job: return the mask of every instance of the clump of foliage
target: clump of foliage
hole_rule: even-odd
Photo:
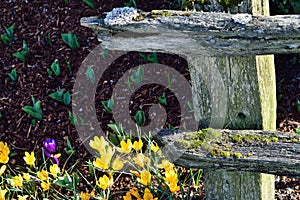
[[[300,14],[300,1],[298,0],[271,0],[270,3],[270,7],[271,13],[272,15],[281,14]]]
[[[4,25],[5,33],[1,35],[1,39],[4,44],[6,45],[13,42],[14,38],[14,24],[9,27],[5,27]]]

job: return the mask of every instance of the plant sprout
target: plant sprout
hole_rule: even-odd
[[[91,83],[95,83],[95,74],[93,69],[90,65],[87,69],[85,74],[87,78]]]
[[[29,48],[27,46],[26,41],[23,41],[23,47],[22,51],[13,53],[13,56],[20,60],[20,61],[25,62],[26,60],[26,58],[29,54]]]
[[[75,49],[80,48],[80,45],[77,38],[76,34],[71,33],[73,32],[69,32],[65,34],[61,34],[61,36],[63,40],[66,44],[68,44],[71,49]]]
[[[69,92],[68,91],[64,93],[64,90],[59,88],[56,92],[54,92],[49,95],[51,98],[64,103],[65,105],[69,105],[71,100],[71,96]]]
[[[159,102],[163,105],[167,106],[167,99],[165,95],[165,93],[163,93],[163,95],[158,97]]]
[[[89,6],[89,7],[94,8],[95,8],[95,4],[93,0],[83,0],[83,2]]]
[[[35,118],[39,120],[43,119],[42,118],[41,106],[41,102],[39,101],[36,102],[33,96],[32,95],[32,100],[33,106],[24,106],[22,109],[22,110],[30,115]]]
[[[110,100],[104,101],[101,102],[107,112],[111,113],[112,112],[112,108],[114,104],[114,99],[112,98],[108,99]]]
[[[10,73],[8,75],[12,81],[17,81],[18,77],[17,75],[16,68],[15,68],[13,69],[12,69]]]
[[[134,117],[135,120],[138,126],[144,126],[146,121],[146,119],[144,111],[140,110],[139,110]]]
[[[5,27],[4,25],[5,33],[1,35],[1,39],[4,44],[6,45],[12,42],[13,42],[14,38],[14,26],[16,24],[14,24],[9,27]]]

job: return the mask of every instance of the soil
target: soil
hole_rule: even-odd
[[[67,163],[78,161],[79,165],[93,159],[92,155],[86,150],[78,136],[75,127],[70,123],[68,111],[72,111],[72,106],[64,104],[52,99],[48,96],[59,88],[71,93],[77,72],[86,56],[99,44],[95,35],[90,29],[80,26],[80,17],[94,16],[111,10],[115,7],[122,7],[128,0],[119,0],[109,1],[97,0],[95,9],[89,7],[81,1],[70,0],[67,4],[63,0],[51,1],[29,0],[2,0],[0,7],[0,34],[4,34],[4,26],[8,27],[15,23],[14,35],[16,39],[9,45],[0,44],[0,111],[2,115],[0,122],[0,140],[8,143],[14,155],[10,160],[11,166],[24,164],[23,158],[24,151],[35,151],[37,155],[41,155],[43,139],[52,138],[57,139],[58,151],[62,153],[61,161],[66,160],[67,155],[63,153],[68,138],[76,152]],[[300,98],[300,55],[275,55],[276,66],[278,105],[277,127],[279,131],[293,132],[300,127],[300,114],[297,110],[297,102]],[[276,177],[276,199],[300,199],[300,184],[298,179],[287,177]],[[160,96],[164,91],[169,102],[175,102],[171,109],[166,106],[169,120],[166,125],[172,124],[180,112],[170,91],[157,88],[151,88],[152,93],[145,90],[151,87],[141,88],[140,93],[144,95]],[[33,118],[21,109],[27,105],[32,105],[31,95],[37,100],[41,101],[43,119],[32,123]],[[187,63],[178,56],[174,55],[158,54],[159,63],[176,66],[182,69],[182,74],[186,74]],[[168,9],[168,1],[158,0],[152,0],[148,1],[138,0],[138,7],[143,10],[148,11],[155,9]],[[115,64],[123,69],[145,62],[137,52],[129,52],[126,58],[129,64],[121,60]],[[62,34],[70,31],[77,35],[81,47],[74,50],[67,46],[61,38]],[[107,128],[107,124],[112,122],[112,118],[99,103],[97,109],[97,115],[100,119],[102,128]],[[30,52],[24,63],[13,57],[13,53],[21,50],[23,41],[27,42]],[[47,70],[56,59],[59,63],[62,73],[58,76],[49,76]],[[116,190],[126,188],[130,180],[125,176],[120,183],[115,186]],[[12,69],[17,69],[18,81],[12,81],[8,75]],[[203,190],[201,186],[196,199],[203,199]],[[99,100],[108,98],[99,88]],[[114,71],[115,79],[108,76],[106,81],[117,80],[118,76]],[[87,169],[81,167],[80,171],[88,177]],[[133,114],[140,104],[132,105]],[[66,61],[70,63],[71,73]],[[110,90],[104,87],[103,91]],[[156,102],[157,98],[150,100]],[[150,108],[146,106],[145,111]]]

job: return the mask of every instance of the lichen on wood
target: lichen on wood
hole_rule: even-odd
[[[224,129],[220,130],[214,130],[221,134],[217,138],[215,133],[212,139],[207,139],[206,142],[199,142],[200,145],[192,148],[184,148],[175,144],[179,141],[184,141],[189,144],[189,137],[200,141],[199,137],[203,137],[203,133],[189,133],[176,133],[169,131],[162,134],[159,133],[155,138],[161,145],[175,146],[171,149],[182,155],[174,162],[177,164],[186,167],[209,169],[223,169],[229,171],[242,171],[259,172],[272,174],[285,175],[300,176],[300,137],[298,134],[284,133],[273,131],[245,130],[228,130]],[[209,128],[207,133],[212,132]],[[212,155],[212,151],[216,154]],[[202,140],[204,141],[206,137]]]

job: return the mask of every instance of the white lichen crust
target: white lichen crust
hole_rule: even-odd
[[[233,19],[235,23],[245,24],[249,23],[252,19],[252,15],[248,14],[237,14],[233,16],[232,15],[232,19]]]
[[[129,7],[123,7],[121,8],[115,8],[110,12],[108,12],[104,20],[104,23],[107,25],[122,25],[126,24],[139,16],[139,14],[135,8]]]

